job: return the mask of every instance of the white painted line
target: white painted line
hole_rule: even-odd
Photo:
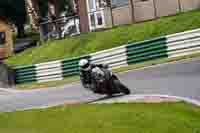
[[[67,104],[62,102],[54,102],[56,103],[46,104],[47,105],[34,106],[25,108],[13,110],[12,111],[8,111],[8,112],[23,111],[32,110],[45,109],[58,106],[63,106]],[[72,104],[78,104],[78,103],[74,101],[71,101],[66,103]]]
[[[15,93],[22,92],[13,88],[0,88],[0,92],[1,91],[12,93]]]
[[[36,89],[24,90],[19,90],[19,92],[21,92],[24,93],[22,92],[29,93],[35,93],[39,92],[48,91],[59,90],[73,87],[73,86],[77,85],[77,82],[73,82],[73,83],[68,84],[55,87],[40,88]]]
[[[187,103],[194,104],[192,105],[200,106],[200,101],[194,99],[183,97],[177,96],[163,95],[155,94],[152,94],[148,95],[127,95],[122,97],[118,97],[117,99],[117,97],[107,100],[103,100],[98,102],[88,103],[91,104],[105,104],[122,103],[134,103],[134,101],[139,100],[141,100],[145,98],[146,97],[160,97],[165,98],[174,99],[178,101],[183,101]],[[73,101],[68,101],[64,103],[65,102],[57,102],[49,104],[47,104],[36,106],[29,107],[21,109],[17,109],[9,111],[10,112],[17,111],[21,111],[37,109],[44,109],[57,106],[61,106],[67,104],[67,103],[72,104],[78,104],[78,103],[72,100]]]
[[[144,99],[146,97],[158,97],[167,98],[171,99],[169,98],[175,99],[179,101],[183,101],[187,103],[190,103],[197,106],[200,106],[200,101],[198,101],[194,99],[188,98],[177,96],[163,95],[151,94],[149,95],[129,95],[117,98],[115,98],[107,100],[103,100],[99,102],[89,103],[92,104],[105,104],[120,103],[124,103],[135,102],[133,101]],[[27,108],[21,109],[21,111],[25,110],[40,109],[44,109],[57,106],[64,105],[66,104],[62,102],[58,102],[56,103],[55,103],[47,105],[40,106],[36,107],[38,106]],[[72,103],[76,104],[76,102],[71,101]]]
[[[176,96],[165,95],[153,94],[145,95],[141,95],[137,94],[139,95],[129,95],[121,97],[116,98],[118,97],[111,98],[113,99],[104,100],[97,102],[91,103],[94,104],[101,104],[108,103],[106,104],[119,103],[126,103],[133,102],[137,100],[145,99],[145,97],[156,97],[154,98],[159,97],[173,99],[175,99],[181,101],[182,101],[193,104],[197,106],[200,106],[200,101],[193,99],[184,97]]]

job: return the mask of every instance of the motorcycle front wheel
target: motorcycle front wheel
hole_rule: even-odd
[[[129,95],[131,93],[129,89],[117,79],[115,79],[114,82],[117,87],[118,89],[119,87],[119,91],[124,94],[127,95]]]

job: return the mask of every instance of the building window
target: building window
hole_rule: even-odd
[[[108,6],[106,5],[108,5],[106,0],[87,0],[88,2],[88,11],[91,12],[92,12],[103,9],[106,7]]]
[[[93,0],[88,0],[89,11],[91,11],[95,10],[96,6],[95,8],[95,1]]]
[[[99,8],[105,8],[107,5],[107,1],[105,0],[98,0],[96,1],[98,6],[96,7]]]
[[[5,32],[0,32],[0,46],[5,44],[5,40],[6,38]]]
[[[112,6],[113,8],[123,6],[125,6],[129,4],[129,0],[112,0]]]
[[[102,25],[103,24],[103,20],[101,12],[100,12],[96,14],[97,16],[97,21],[98,25]]]

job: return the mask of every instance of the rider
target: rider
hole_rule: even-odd
[[[95,89],[97,89],[94,85],[93,83],[92,85],[92,77],[93,79],[92,74],[92,70],[96,67],[108,69],[108,65],[102,64],[94,64],[90,63],[90,61],[86,59],[82,59],[79,61],[80,77],[83,87],[84,85],[84,88],[91,89],[95,91],[99,91]]]

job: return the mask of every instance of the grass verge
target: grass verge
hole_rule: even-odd
[[[160,64],[171,62],[174,62],[187,59],[195,58],[200,57],[200,53],[197,53],[189,55],[173,58],[169,59],[169,58],[160,59],[151,61],[149,61],[142,63],[135,64],[113,70],[113,72],[117,73],[121,72],[125,72],[125,71],[137,69],[146,67],[155,65]],[[16,85],[16,89],[24,90],[25,89],[33,89],[44,88],[60,86],[66,84],[70,83],[77,82],[80,80],[78,76],[72,76],[74,77],[65,78],[64,80],[58,81],[54,81],[42,83],[37,83],[35,82],[27,84],[22,84]]]
[[[165,17],[160,18],[156,20],[140,23],[124,26],[114,28],[109,30],[98,32],[94,32],[83,34],[77,37],[67,38],[63,40],[50,41],[38,47],[29,49],[6,60],[6,63],[12,66],[27,65],[57,60],[66,58],[75,57],[82,55],[91,53],[102,50],[107,49],[134,42],[153,38],[174,33],[195,29],[200,27],[200,10],[195,10],[197,11],[193,11],[185,13],[181,13],[175,16]]]
[[[177,103],[160,103],[154,104],[132,103],[128,104],[94,105],[78,105],[58,107],[46,109],[27,111],[18,112],[10,113],[0,113],[0,132],[3,133],[134,133],[132,132],[139,133],[200,133],[200,108],[192,105],[181,102]]]

